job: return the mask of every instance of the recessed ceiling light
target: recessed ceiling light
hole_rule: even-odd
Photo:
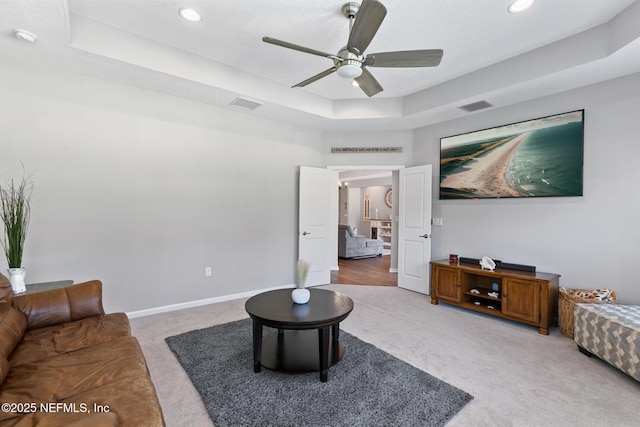
[[[509,12],[514,14],[522,12],[532,7],[535,2],[535,0],[516,0],[512,2],[508,8]]]
[[[179,15],[184,19],[190,22],[200,22],[202,19],[201,15],[195,10],[190,8],[180,8],[179,11]]]

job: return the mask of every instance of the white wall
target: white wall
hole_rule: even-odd
[[[358,227],[358,231],[360,230],[359,225],[362,219],[363,212],[362,211],[362,194],[360,188],[355,188],[349,187],[348,192],[348,219],[346,223]]]
[[[28,283],[64,279],[80,281],[96,278],[104,282],[105,308],[109,311],[132,311],[295,283],[294,271],[297,255],[298,165],[325,166],[321,133],[260,119],[246,113],[233,111],[91,78],[3,63],[0,69],[0,180],[21,177],[21,162],[35,183],[32,220],[24,257]],[[213,267],[213,277],[204,277],[204,267]],[[6,260],[1,256],[0,270],[6,269]]]
[[[341,186],[338,190],[338,223],[342,224],[347,223],[349,219],[349,201],[348,203],[349,195],[349,187]]]
[[[622,302],[640,303],[640,287],[632,265],[640,259],[640,192],[636,187],[640,180],[637,114],[640,109],[640,75],[632,76],[587,88],[412,131],[368,132],[318,132],[258,118],[247,114],[68,73],[57,73],[3,62],[0,71],[0,180],[20,177],[22,162],[35,179],[34,211],[24,259],[28,283],[64,279],[79,281],[98,278],[105,284],[105,308],[109,311],[132,311],[292,284],[297,253],[298,166],[438,164],[439,137],[580,108],[586,109],[585,194],[583,198],[453,201],[434,202],[434,217],[444,217],[444,227],[433,227],[433,258],[442,258],[452,251],[468,256],[492,256],[506,261],[535,264],[539,270],[560,273],[563,286],[612,287],[620,293]],[[404,152],[396,154],[330,154],[330,146],[400,146]],[[213,277],[204,278],[205,266],[213,267]],[[0,271],[7,267],[4,257],[0,257]]]
[[[640,73],[627,77],[505,108],[478,113],[465,118],[415,130],[414,164],[430,163],[434,165],[434,193],[433,216],[444,218],[444,227],[433,227],[433,259],[442,259],[453,253],[471,257],[489,256],[509,262],[535,265],[541,271],[561,274],[561,287],[610,288],[618,291],[620,303],[640,304],[640,282],[636,265],[640,260],[640,139]],[[464,200],[438,201],[439,138],[451,135],[582,108],[585,108],[584,197],[562,198]]]
[[[332,131],[324,133],[323,138],[324,151],[327,164],[331,166],[353,166],[402,165],[411,164],[413,153],[413,131],[383,131],[369,132]],[[402,152],[398,153],[331,153],[331,147],[402,147]]]
[[[350,204],[349,209],[356,209],[359,216],[349,214],[350,221],[349,224],[358,228],[358,234],[363,235],[369,238],[371,233],[370,229],[371,221],[364,221],[364,195],[371,195],[370,204],[370,216],[375,218],[375,209],[378,208],[379,219],[388,219],[392,209],[385,204],[384,199],[386,192],[391,186],[391,176],[385,177],[350,181],[344,180],[349,182]],[[357,192],[358,198],[352,197]]]
[[[370,186],[361,188],[363,198],[366,194],[370,196],[370,218],[375,219],[391,219],[391,207],[386,205],[385,198],[387,191],[391,189],[391,185]],[[391,178],[389,176],[388,181],[390,182]]]

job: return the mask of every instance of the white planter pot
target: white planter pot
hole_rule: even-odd
[[[293,303],[300,304],[307,304],[310,298],[310,291],[307,289],[301,289],[297,288],[292,291],[291,297],[292,296]]]
[[[26,292],[25,275],[25,268],[10,268],[8,270],[10,283],[11,283],[14,295],[20,294]]]

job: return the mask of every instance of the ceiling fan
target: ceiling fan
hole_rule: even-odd
[[[342,6],[342,13],[350,22],[349,38],[347,44],[335,55],[269,37],[262,37],[264,42],[299,51],[332,59],[334,66],[293,86],[294,87],[303,87],[335,72],[341,77],[354,79],[365,94],[371,97],[382,91],[382,87],[366,67],[431,67],[439,65],[443,55],[443,50],[437,49],[386,52],[369,54],[365,56],[364,52],[371,42],[387,13],[385,6],[377,0],[362,0],[362,4],[348,2]]]

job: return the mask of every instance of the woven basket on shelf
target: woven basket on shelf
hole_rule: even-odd
[[[574,338],[574,308],[575,304],[617,304],[617,301],[606,301],[595,299],[586,299],[575,296],[574,293],[583,289],[562,288],[562,286],[559,291],[558,310],[558,320],[560,329],[563,334],[572,339]]]

